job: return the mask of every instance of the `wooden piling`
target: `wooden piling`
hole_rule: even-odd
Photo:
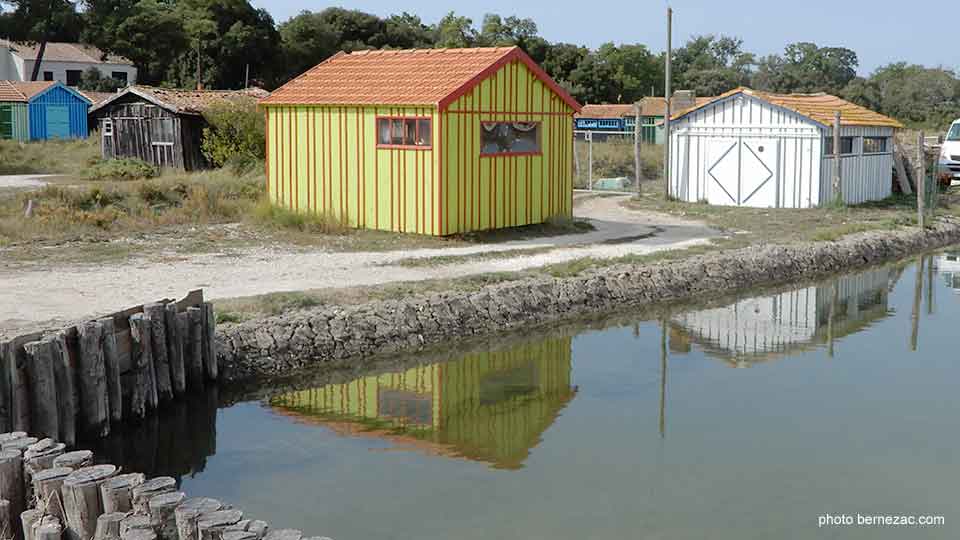
[[[44,516],[39,521],[34,524],[32,536],[34,540],[62,540],[63,528],[61,520],[52,516]]]
[[[46,437],[59,437],[57,397],[53,363],[54,349],[54,343],[48,339],[31,342],[24,345],[24,349],[27,356],[26,369],[29,381],[30,389],[31,426],[34,434]]]
[[[67,452],[55,458],[53,462],[53,467],[65,467],[75,470],[92,465],[93,461],[93,452],[88,450],[77,450],[75,451]]]
[[[4,451],[9,449],[18,451],[22,454],[30,446],[38,442],[37,437],[24,437],[3,443],[0,446]]]
[[[0,498],[9,502],[9,510],[12,532],[19,528],[19,517],[25,509],[25,498],[22,471],[22,458],[20,452],[16,450],[0,450]]]
[[[183,492],[175,491],[170,492],[157,495],[150,499],[148,504],[151,523],[160,540],[178,540],[175,512],[176,508],[185,500],[186,496]]]
[[[30,432],[32,427],[30,422],[31,416],[29,397],[29,377],[26,370],[26,354],[22,345],[27,341],[19,340],[14,340],[6,346],[7,363],[9,368],[9,374],[11,398],[12,429],[16,431]]]
[[[118,512],[103,513],[98,517],[97,522],[94,540],[120,540],[120,531],[119,529],[121,521],[126,517],[126,513]]]
[[[228,510],[221,510],[208,513],[199,516],[197,523],[197,532],[199,540],[222,540],[223,533],[230,526],[235,524],[242,519],[243,515],[242,511],[234,509]]]
[[[264,536],[264,540],[301,540],[302,536],[302,532],[295,529],[277,529],[269,532]]]
[[[166,309],[163,303],[148,303],[143,306],[145,316],[150,320],[154,369],[158,398],[160,403],[168,403],[173,397],[170,366],[168,357],[166,331]]]
[[[112,465],[96,465],[82,468],[75,471],[66,477],[61,488],[63,497],[67,536],[68,540],[90,540],[95,535],[97,518],[103,513],[100,497],[99,484],[116,474],[116,467]]]
[[[115,321],[111,316],[97,320],[103,330],[103,350],[108,397],[108,404],[111,422],[118,423],[122,421],[122,410],[123,412],[121,377],[121,371],[119,353],[116,335]]]
[[[36,473],[32,478],[34,497],[34,504],[37,508],[41,508],[48,514],[53,515],[65,521],[65,515],[63,511],[63,503],[61,493],[61,489],[63,482],[74,470],[67,467],[56,467],[56,466]]]
[[[260,520],[254,520],[247,526],[247,531],[254,533],[258,538],[263,538],[268,531],[269,527],[266,521]]]
[[[161,494],[171,492],[176,490],[176,480],[168,476],[162,476],[151,479],[132,489],[132,508],[135,513],[149,515],[149,501],[154,497]]]
[[[55,347],[54,356],[54,373],[57,396],[59,440],[68,446],[76,443],[76,410],[75,371],[72,353],[69,346],[67,332],[61,330],[54,338]]]
[[[187,311],[189,330],[189,338],[187,342],[188,346],[189,354],[188,358],[189,362],[185,366],[188,380],[188,384],[191,389],[198,389],[203,387],[204,377],[204,367],[202,339],[203,339],[203,309],[195,307],[188,307]]]
[[[121,540],[157,540],[157,536],[155,532],[151,530],[145,529],[133,529],[128,531],[125,535],[121,534]]]
[[[13,537],[13,524],[11,520],[10,509],[10,502],[5,499],[0,499],[0,533],[2,533],[2,537],[5,539]]]
[[[222,533],[222,540],[257,540],[258,536],[252,532],[241,530],[237,530],[229,529]]]
[[[108,395],[103,347],[103,328],[101,324],[92,321],[84,323],[78,327],[79,339],[79,360],[77,373],[80,401],[80,428],[88,434],[102,437],[108,435],[110,430],[109,417]]]
[[[133,418],[141,419],[145,416],[148,409],[155,409],[157,404],[157,395],[153,372],[151,329],[149,321],[143,313],[136,313],[130,317],[131,345],[132,343],[131,359],[133,378],[130,401],[129,411]]]
[[[35,500],[34,493],[33,478],[36,474],[53,466],[53,462],[55,458],[64,453],[66,446],[62,443],[57,443],[48,437],[29,446],[23,454],[24,470],[25,495],[27,501],[31,501]]]
[[[207,379],[214,381],[218,379],[218,367],[216,354],[215,337],[215,315],[212,303],[208,302],[203,302],[202,309],[203,332],[202,336],[203,350],[202,349],[204,367]]]
[[[133,507],[132,502],[132,497],[133,489],[141,485],[145,482],[145,475],[141,473],[129,473],[118,475],[109,479],[100,485],[101,497],[105,513],[119,513],[131,511]]]
[[[165,311],[167,339],[167,348],[169,359],[172,386],[174,394],[178,396],[183,394],[186,389],[186,379],[183,352],[184,346],[183,335],[180,328],[178,308],[176,303],[172,302],[165,306]]]
[[[215,499],[204,497],[198,497],[184,500],[175,511],[175,519],[179,540],[198,540],[196,524],[199,516],[219,510],[223,507],[222,503]]]
[[[150,516],[141,514],[132,514],[128,513],[121,521],[119,527],[121,538],[124,538],[130,531],[139,530],[145,530],[154,531]]]
[[[40,520],[43,516],[43,511],[34,509],[23,511],[20,516],[21,520],[21,529],[23,532],[24,540],[33,540],[34,536],[34,524]]]

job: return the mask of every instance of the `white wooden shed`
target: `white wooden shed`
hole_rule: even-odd
[[[773,94],[745,88],[737,88],[698,106],[679,112],[671,118],[671,140],[670,194],[680,200],[731,206],[791,208],[808,208],[822,205],[834,200],[832,185],[833,156],[832,127],[836,110],[841,112],[841,173],[843,198],[848,205],[883,199],[891,195],[892,185],[894,130],[904,127],[896,120],[828,94]]]

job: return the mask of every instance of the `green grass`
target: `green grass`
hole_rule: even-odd
[[[40,141],[23,143],[11,140],[0,140],[0,175],[18,174],[63,174],[80,176],[83,171],[100,158],[99,137],[94,133],[88,139]]]

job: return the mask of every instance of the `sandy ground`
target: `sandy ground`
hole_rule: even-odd
[[[271,292],[384,284],[389,282],[449,278],[490,272],[522,270],[586,257],[609,258],[630,254],[646,254],[668,249],[677,249],[708,242],[719,233],[703,225],[658,214],[641,213],[625,209],[621,204],[627,196],[602,196],[579,194],[575,198],[575,215],[592,220],[596,230],[581,234],[464,247],[380,252],[306,252],[280,248],[261,247],[218,253],[199,254],[188,259],[165,262],[143,259],[111,264],[65,266],[54,269],[29,269],[0,266],[0,332],[7,333],[81,319],[118,310],[147,301],[180,297],[193,288],[203,288],[208,299],[249,296]],[[546,252],[485,260],[459,261],[452,264],[407,267],[395,264],[405,258],[462,255],[531,248],[551,248]]]
[[[4,175],[0,177],[0,189],[21,188],[37,188],[46,185],[45,178],[56,176],[57,175]]]

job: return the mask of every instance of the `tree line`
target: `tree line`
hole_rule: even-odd
[[[487,14],[477,26],[470,18],[451,12],[432,25],[407,12],[384,17],[336,6],[317,12],[305,11],[278,25],[264,9],[256,9],[246,0],[0,0],[0,34],[16,41],[80,41],[128,58],[138,67],[140,83],[174,87],[195,87],[199,62],[201,83],[208,88],[239,88],[248,83],[274,88],[336,52],[368,49],[497,46],[519,45],[581,103],[629,103],[646,96],[663,95],[664,55],[643,44],[606,43],[595,49],[571,43],[550,42],[539,35],[536,23],[531,19]],[[784,93],[826,92],[841,96],[915,126],[941,126],[960,115],[960,80],[952,70],[897,62],[879,68],[867,77],[858,77],[859,58],[854,50],[803,42],[787,45],[782,53],[762,56],[747,51],[741,38],[721,35],[694,36],[673,52],[674,88],[692,90],[699,96],[712,96],[739,86]],[[91,86],[106,84],[93,74],[83,83]]]

